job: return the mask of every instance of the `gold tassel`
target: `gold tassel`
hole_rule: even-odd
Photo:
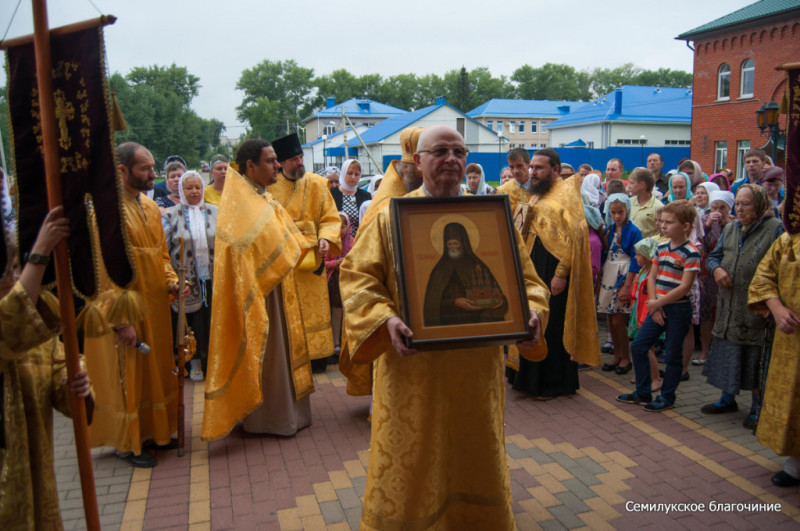
[[[51,292],[47,290],[42,289],[39,294],[39,298],[48,308],[59,320],[61,319],[59,298]]]
[[[126,290],[114,301],[108,313],[107,318],[108,322],[115,324],[134,324],[143,320],[146,314],[147,309],[140,295],[136,291]]]
[[[116,94],[113,93],[111,94],[112,100],[111,127],[115,131],[122,131],[127,130],[128,126],[118,102]]]
[[[88,302],[79,314],[76,321],[78,328],[82,328],[86,337],[100,337],[111,332],[111,327],[95,304]]]

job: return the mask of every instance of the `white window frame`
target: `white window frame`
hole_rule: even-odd
[[[717,76],[717,101],[728,101],[730,98],[730,87],[731,71],[730,66],[726,63],[724,63],[719,66]],[[727,79],[727,95],[722,95],[723,83],[723,79]],[[727,71],[723,71],[723,68],[727,68]]]
[[[740,85],[740,98],[751,98],[754,96],[755,68],[754,61],[749,58],[742,62]],[[748,77],[750,81],[749,93],[745,91],[745,84]]]
[[[728,154],[727,141],[715,141],[714,145],[715,147],[714,168],[716,169],[721,168],[725,168],[727,164],[727,158]]]
[[[736,178],[738,179],[745,175],[745,167],[744,163],[745,153],[751,149],[751,140],[741,140],[737,142],[737,159]],[[720,168],[716,168],[715,171],[719,169]]]

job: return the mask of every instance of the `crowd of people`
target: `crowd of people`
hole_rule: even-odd
[[[313,374],[335,363],[347,379],[348,395],[373,395],[371,451],[362,518],[364,528],[401,527],[410,522],[443,522],[452,527],[514,527],[503,430],[505,384],[540,401],[577,393],[580,370],[593,367],[631,380],[635,388],[616,399],[657,413],[674,407],[690,364],[700,365],[708,383],[722,392],[717,402],[697,406],[707,415],[737,412],[740,391],[750,391],[752,401],[742,422],[764,444],[788,458],[784,469],[771,479],[778,486],[800,485],[800,392],[785,372],[797,375],[800,302],[797,259],[800,236],[783,232],[783,172],[759,149],[745,153],[746,175],[735,181],[727,170],[707,176],[696,161],[684,160],[666,174],[662,157],[654,152],[626,177],[622,160],[610,159],[604,173],[582,163],[576,171],[553,150],[511,149],[497,189],[487,183],[482,166],[468,163],[464,139],[451,127],[408,128],[401,133],[402,157],[362,187],[362,165],[352,158],[317,175],[306,170],[298,136],[243,142],[234,159],[212,158],[209,185],[177,155],[165,161],[163,187],[155,185],[155,161],[145,146],[125,142],[117,150],[125,228],[138,278],[124,291],[101,279],[101,304],[127,309],[109,313],[110,333],[84,338],[85,370],[64,389],[86,398],[91,412],[90,441],[93,446],[110,446],[135,467],[156,466],[156,451],[176,447],[178,385],[174,342],[181,307],[197,345],[185,377],[206,384],[202,439],[223,439],[239,424],[248,433],[291,436],[312,423]],[[400,318],[393,221],[387,207],[392,197],[435,197],[507,194],[515,227],[531,336],[513,346],[442,350],[431,356],[406,346],[413,331]],[[57,320],[38,299],[45,260],[28,260],[21,272],[6,267],[0,307],[2,373],[30,371],[24,357],[49,366],[58,361]],[[53,467],[33,459],[25,469],[4,459],[2,472],[43,487],[20,502],[30,523],[53,513]],[[49,213],[30,256],[47,256],[68,231],[61,209]],[[23,425],[27,416],[29,454],[51,452],[23,402],[24,389],[14,389],[16,402],[5,406]],[[597,316],[604,315],[609,337],[601,347]],[[48,418],[57,403],[36,403],[39,417]],[[6,248],[13,226],[4,222]],[[697,330],[701,353],[693,359]],[[59,380],[53,378],[36,384],[49,387]],[[185,285],[179,285],[177,271],[185,272]],[[424,454],[426,467],[413,466]]]

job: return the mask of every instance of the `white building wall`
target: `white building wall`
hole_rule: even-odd
[[[612,147],[629,144],[620,144],[617,140],[624,139],[628,139],[639,140],[641,135],[644,134],[646,138],[646,146],[659,147],[665,147],[667,140],[689,141],[691,137],[691,124],[652,124],[630,123],[611,123],[611,143],[609,147]]]
[[[563,144],[567,144],[580,139],[587,143],[594,142],[594,148],[598,149],[602,147],[602,132],[603,128],[601,123],[593,123],[595,124],[580,125],[548,129],[549,133],[549,146],[554,147],[559,147]]]

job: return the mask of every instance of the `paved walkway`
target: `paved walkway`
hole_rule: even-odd
[[[691,380],[680,385],[676,409],[658,414],[614,401],[617,394],[631,389],[631,374],[621,376],[593,369],[581,372],[581,389],[577,395],[541,403],[507,388],[506,443],[513,493],[513,507],[519,529],[637,529],[646,528],[695,529],[721,525],[728,529],[800,529],[798,490],[772,487],[770,476],[781,467],[782,460],[760,445],[741,425],[745,412],[713,416],[701,415],[699,407],[718,398],[718,391],[704,383],[699,367],[691,367]],[[159,465],[153,469],[133,469],[107,449],[93,451],[98,498],[103,529],[358,529],[365,483],[369,443],[368,398],[346,396],[343,377],[332,366],[325,375],[316,375],[316,391],[312,396],[313,425],[292,438],[254,437],[235,430],[228,438],[207,445],[199,440],[202,412],[202,385],[187,384],[187,452],[180,459],[174,451],[158,452]],[[73,447],[71,422],[59,416],[55,425],[56,461],[63,520],[67,529],[84,529],[81,493]],[[705,504],[704,511],[684,507],[649,510],[634,506],[642,503]],[[748,511],[735,506],[740,503],[780,504],[780,511]],[[749,397],[741,396],[740,406],[749,406]]]

